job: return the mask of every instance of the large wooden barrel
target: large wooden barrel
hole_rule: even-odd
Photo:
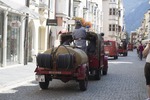
[[[71,46],[66,46],[66,48],[63,46],[59,46],[61,47],[57,47],[53,48],[53,51],[56,51],[56,60],[58,56],[62,54],[69,54],[70,52],[70,54],[75,56],[75,62],[76,60],[75,66],[76,66],[87,63],[88,62],[88,58],[86,53],[82,50],[77,48],[69,47]],[[47,50],[43,53],[46,54],[51,54],[52,52],[52,48],[51,48]]]

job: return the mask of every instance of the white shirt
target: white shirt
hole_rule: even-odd
[[[146,62],[150,63],[150,49],[149,52],[146,58]]]

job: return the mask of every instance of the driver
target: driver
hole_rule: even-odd
[[[84,51],[86,52],[87,51],[86,42],[86,31],[82,26],[81,22],[80,21],[76,21],[75,28],[73,32],[72,31],[72,36],[74,40],[75,45],[79,47]]]

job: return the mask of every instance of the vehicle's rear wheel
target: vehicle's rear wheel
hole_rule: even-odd
[[[87,90],[88,80],[89,73],[88,75],[89,71],[87,69],[86,74],[86,76],[84,80],[79,80],[79,86],[81,91],[83,91]]]
[[[48,89],[49,84],[49,80],[45,80],[45,82],[39,82],[39,84],[40,88],[44,90],[44,89]]]
[[[116,59],[116,56],[114,56],[114,59]]]
[[[126,56],[126,53],[123,53],[123,56]]]
[[[107,75],[107,73],[108,69],[103,69],[102,73],[103,75]]]
[[[126,57],[128,55],[127,51],[126,53]]]
[[[87,81],[85,80],[80,80],[79,83],[80,90],[83,91],[87,90]]]
[[[99,70],[96,70],[95,78],[96,80],[100,80],[101,78],[101,69],[97,69]]]
[[[118,59],[118,56],[114,56],[114,59]]]
[[[116,59],[118,59],[118,55],[117,54]]]

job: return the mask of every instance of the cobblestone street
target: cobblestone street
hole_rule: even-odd
[[[47,90],[40,90],[38,84],[34,81],[26,83],[15,88],[4,91],[0,93],[1,100],[144,100],[147,96],[144,74],[144,68],[145,60],[144,58],[141,62],[140,60],[137,56],[135,49],[134,52],[130,51],[129,50],[128,55],[127,57],[123,57],[121,56],[116,60],[109,58],[109,66],[108,75],[102,77],[100,81],[90,80],[89,81],[88,87],[87,91],[83,92],[80,91],[78,86],[78,82],[73,81],[67,82],[69,83],[64,83],[59,80],[54,80],[50,82],[49,89]]]

